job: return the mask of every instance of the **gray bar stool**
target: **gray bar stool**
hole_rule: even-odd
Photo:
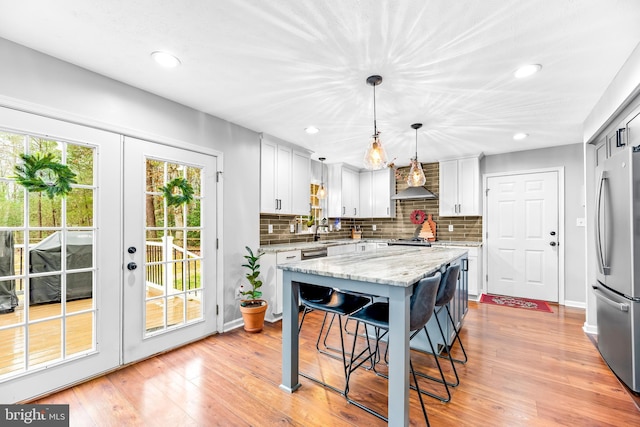
[[[299,327],[298,334],[301,331],[306,315],[313,310],[317,310],[325,313],[316,344],[316,348],[321,352],[337,359],[339,358],[322,350],[317,346],[321,338],[328,314],[337,315],[339,324],[341,349],[341,356],[343,367],[343,371],[345,378],[345,389],[341,390],[336,387],[300,371],[300,375],[335,391],[342,395],[346,395],[348,365],[344,345],[343,329],[341,316],[349,315],[361,309],[370,303],[370,298],[360,295],[356,295],[340,291],[332,288],[324,287],[303,283],[299,283],[300,295],[300,300],[304,306],[302,318]]]
[[[350,375],[367,360],[374,360],[379,351],[379,342],[389,331],[389,304],[385,302],[375,302],[352,314],[350,318],[357,321],[355,337],[352,350],[352,354],[347,373],[347,384],[345,390],[345,396],[348,402],[386,421],[388,418],[363,404],[348,397]],[[410,323],[411,339],[420,331],[424,329],[434,311],[436,295],[441,278],[441,274],[438,271],[435,275],[421,280],[414,286],[414,291],[410,300]],[[376,331],[376,349],[372,352],[367,339],[367,346],[359,355],[355,356],[355,350],[359,327],[360,323],[374,327]],[[420,389],[412,363],[410,358],[410,369],[416,386],[411,388],[417,391],[422,410],[427,426],[429,426],[429,421],[422,397],[423,393]],[[429,343],[434,354],[433,346],[429,338]],[[379,330],[385,331],[381,336]],[[362,359],[365,353],[369,354]]]

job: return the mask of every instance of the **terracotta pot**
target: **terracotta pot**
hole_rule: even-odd
[[[263,329],[265,313],[268,306],[266,301],[262,300],[244,300],[241,302],[258,301],[262,304],[258,306],[240,306],[240,310],[242,314],[244,323],[244,327],[245,331],[254,333],[259,332]]]

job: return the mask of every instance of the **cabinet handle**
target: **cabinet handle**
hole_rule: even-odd
[[[296,258],[296,255],[290,255],[292,256],[287,256],[286,259],[292,259]]]
[[[386,209],[387,215],[390,215],[390,209],[388,206]]]
[[[357,211],[355,207],[354,210],[354,216],[357,216]]]
[[[344,206],[343,206],[342,215],[345,215],[346,211],[346,207]]]

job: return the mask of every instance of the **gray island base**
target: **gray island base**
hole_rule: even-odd
[[[389,356],[388,415],[390,426],[409,426],[409,305],[414,283],[435,273],[450,263],[463,261],[467,255],[466,250],[437,247],[390,247],[370,253],[348,254],[314,259],[279,265],[283,272],[283,288],[284,300],[282,326],[283,352],[282,357],[282,383],[279,387],[288,392],[293,392],[300,387],[299,371],[298,312],[299,290],[298,283],[306,283],[364,293],[388,298],[390,314],[389,325]]]

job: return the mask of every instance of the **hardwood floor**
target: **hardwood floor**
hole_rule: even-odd
[[[347,403],[343,397],[301,377],[302,387],[291,395],[280,390],[281,323],[267,324],[262,334],[249,334],[240,329],[211,337],[168,353],[162,354],[34,402],[70,404],[70,421],[72,426],[248,426],[294,425],[299,426],[369,426],[386,425],[382,421]],[[469,358],[468,365],[458,366],[461,384],[452,390],[452,401],[444,404],[426,396],[425,401],[432,426],[602,426],[640,425],[640,413],[630,397],[605,364],[591,341],[583,332],[584,310],[553,306],[554,313],[532,312],[521,309],[471,303],[462,336]],[[337,385],[341,384],[340,363],[317,354],[314,344],[321,317],[315,312],[307,317],[301,337],[301,369]],[[386,412],[386,381],[367,371],[361,370],[353,376],[350,395]],[[416,393],[411,390],[411,425],[424,425]],[[432,358],[414,354],[414,365],[424,371],[433,372]],[[425,379],[420,387],[430,387]]]

